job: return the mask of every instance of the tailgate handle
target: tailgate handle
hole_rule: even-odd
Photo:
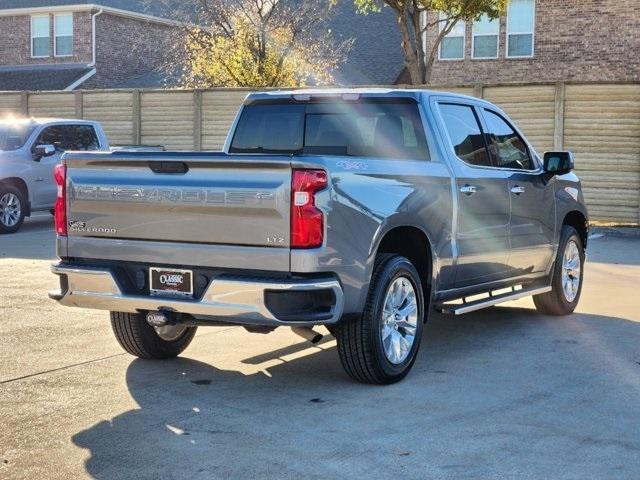
[[[165,174],[184,174],[188,172],[188,167],[186,163],[182,162],[155,161],[154,161],[149,162],[149,166],[152,171],[156,173]]]

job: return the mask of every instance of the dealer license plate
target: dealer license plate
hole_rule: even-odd
[[[170,269],[164,268],[150,267],[150,291],[151,295],[160,296],[193,297],[193,272],[189,270]]]

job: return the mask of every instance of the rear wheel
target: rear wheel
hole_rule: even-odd
[[[111,312],[111,321],[113,332],[123,349],[132,355],[146,359],[166,359],[175,357],[184,351],[191,342],[198,327],[188,327],[181,325],[173,325],[161,327],[154,327],[147,323],[145,315],[120,312]]]
[[[25,216],[26,208],[24,196],[21,190],[12,185],[0,185],[0,234],[16,233],[23,223]]]
[[[341,361],[347,373],[353,378],[363,383],[386,384],[397,382],[406,376],[415,362],[421,339],[425,307],[420,278],[415,268],[408,259],[398,255],[383,254],[376,261],[364,312],[358,318],[347,320],[334,327]]]
[[[560,242],[552,276],[552,291],[532,297],[536,308],[539,312],[551,315],[567,315],[572,313],[578,304],[581,293],[584,271],[584,262],[585,258],[582,239],[573,226],[563,225]]]

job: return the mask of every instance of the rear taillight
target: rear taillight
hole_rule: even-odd
[[[324,232],[324,213],[315,206],[315,193],[327,187],[327,174],[324,170],[304,169],[295,169],[292,175],[291,222],[291,248],[315,248],[322,245]]]
[[[54,208],[55,225],[56,233],[59,235],[67,235],[66,206],[66,164],[58,164],[54,170],[54,176],[57,187],[57,196]]]

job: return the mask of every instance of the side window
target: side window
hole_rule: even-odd
[[[54,30],[55,34],[54,43],[54,54],[56,57],[73,56],[73,41],[74,37],[73,28],[73,14],[56,14],[54,17]]]
[[[481,127],[473,108],[467,105],[451,104],[440,104],[441,113],[455,152],[460,159],[469,164],[481,166],[492,166],[483,136]]]
[[[498,58],[499,42],[500,22],[498,19],[490,20],[486,14],[473,24],[472,49],[472,57],[476,59],[487,58]]]
[[[536,10],[535,0],[510,0],[508,5],[507,14],[507,47],[506,58],[532,57],[534,53],[535,8]]]
[[[464,59],[465,51],[465,35],[466,25],[464,21],[458,21],[451,30],[442,40],[440,44],[439,56],[440,60],[455,60]],[[440,30],[444,29],[446,22],[446,15],[442,14],[440,16]]]
[[[64,132],[63,127],[59,126],[51,126],[45,128],[40,135],[33,146],[44,145],[53,145],[56,149],[56,151],[60,152],[64,151]]]
[[[56,151],[61,152],[69,150],[78,150],[82,151],[97,150],[100,148],[95,129],[89,125],[59,125],[45,128],[34,145],[39,145],[50,144],[56,146]]]
[[[502,117],[492,111],[484,109],[484,114],[488,130],[488,136],[491,140],[491,144],[490,149],[497,167],[531,170],[534,168],[526,143]]]
[[[31,58],[42,58],[50,56],[50,17],[48,13],[44,15],[35,15],[31,17]]]
[[[95,129],[89,125],[72,125],[63,127],[65,131],[65,150],[69,150],[86,151],[97,150],[100,148]]]

